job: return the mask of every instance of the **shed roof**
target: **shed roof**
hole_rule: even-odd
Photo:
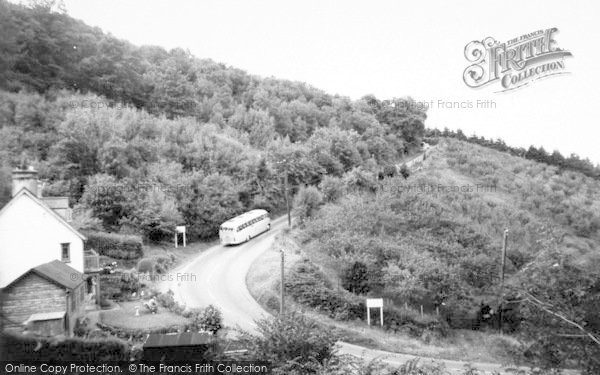
[[[65,311],[58,311],[56,312],[36,313],[31,315],[24,323],[24,324],[35,321],[41,321],[54,320],[61,319],[65,316]]]
[[[84,280],[84,274],[83,274],[64,263],[58,260],[54,260],[40,265],[30,270],[60,285],[70,289],[73,289],[80,285]]]

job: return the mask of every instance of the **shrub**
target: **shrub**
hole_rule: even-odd
[[[397,175],[398,171],[395,165],[391,164],[384,166],[382,173],[384,177],[394,177]]]
[[[427,314],[421,316],[419,312],[413,310],[393,307],[394,306],[384,306],[384,329],[391,330],[395,332],[399,331],[403,331],[414,337],[422,337],[426,334],[430,334],[432,333],[441,336],[445,336],[448,334],[449,330],[448,324],[434,316]]]
[[[143,273],[152,273],[154,270],[154,260],[149,258],[143,258],[138,262],[137,267],[138,272]]]
[[[141,286],[139,279],[134,272],[122,272],[120,280],[120,289],[122,293],[126,294],[138,293]]]
[[[312,263],[306,261],[297,265],[292,271],[285,284],[286,294],[289,295],[298,302],[325,313],[331,317],[343,320],[350,320],[362,317],[364,310],[364,304],[357,297],[353,297],[350,293],[342,291],[336,291],[330,288],[323,275]]]
[[[95,249],[99,254],[119,259],[135,259],[143,257],[143,244],[141,238],[138,236],[101,232],[87,232],[86,234],[87,240],[85,244],[86,249]]]
[[[328,330],[324,330],[315,323],[302,315],[294,314],[289,314],[280,319],[263,320],[258,322],[258,329],[261,335],[247,338],[250,353],[258,359],[269,362],[276,368],[275,374],[306,374],[317,373],[319,368],[334,357],[336,339]]]
[[[400,168],[399,173],[404,177],[402,178],[407,179],[410,175],[410,171],[406,165],[407,164],[402,164],[402,166]]]
[[[157,302],[162,306],[168,309],[172,309],[176,302],[175,301],[173,292],[170,289],[168,292],[159,294],[157,297]]]
[[[322,204],[323,200],[323,196],[317,188],[313,186],[306,187],[301,187],[296,196],[294,200],[294,210],[299,218],[300,222],[304,222],[304,221],[312,216],[318,207]]]
[[[112,274],[100,275],[101,294],[101,298],[108,298],[120,301],[127,299],[127,297],[133,293],[138,293],[141,285],[136,274],[131,272],[123,272]]]
[[[325,176],[322,181],[319,185],[319,188],[323,195],[326,202],[334,202],[343,196],[344,192],[344,188],[342,179],[335,177],[329,176]]]
[[[158,274],[162,274],[166,273],[169,268],[173,265],[173,258],[171,257],[164,256],[158,255],[153,258],[153,270]]]
[[[91,328],[89,326],[89,318],[85,317],[77,318],[73,332],[75,336],[80,337],[87,337],[87,335],[91,332]]]
[[[212,305],[210,305],[202,310],[195,313],[193,317],[192,325],[197,329],[213,333],[214,334],[222,328],[222,315],[219,309]]]
[[[367,266],[363,263],[358,261],[354,263],[343,272],[342,279],[342,286],[347,290],[353,293],[358,294],[366,294],[369,290],[369,279],[368,270]]]

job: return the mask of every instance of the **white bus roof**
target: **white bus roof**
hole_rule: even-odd
[[[249,211],[242,214],[233,218],[228,220],[221,225],[224,226],[236,226],[244,223],[256,217],[260,216],[264,214],[268,214],[267,210],[261,209],[255,209],[250,211]]]

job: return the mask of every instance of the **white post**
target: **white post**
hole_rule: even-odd
[[[380,310],[380,321],[382,328],[384,324],[383,321],[383,307],[381,307]]]
[[[181,233],[182,233],[183,237],[183,247],[186,247],[186,227],[184,226],[176,226],[175,233],[175,246],[177,249],[178,245],[178,234]]]
[[[371,325],[370,320],[370,309],[371,308],[367,307],[367,322],[369,326]]]

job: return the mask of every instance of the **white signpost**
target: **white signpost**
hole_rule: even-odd
[[[181,233],[183,234],[183,247],[186,247],[186,227],[184,226],[176,226],[175,237],[175,248],[179,247],[178,246],[178,234]]]
[[[371,325],[370,318],[370,309],[373,308],[380,308],[380,323],[382,327],[383,325],[383,298],[369,299],[369,297],[366,301],[367,311],[367,321],[369,326]]]

